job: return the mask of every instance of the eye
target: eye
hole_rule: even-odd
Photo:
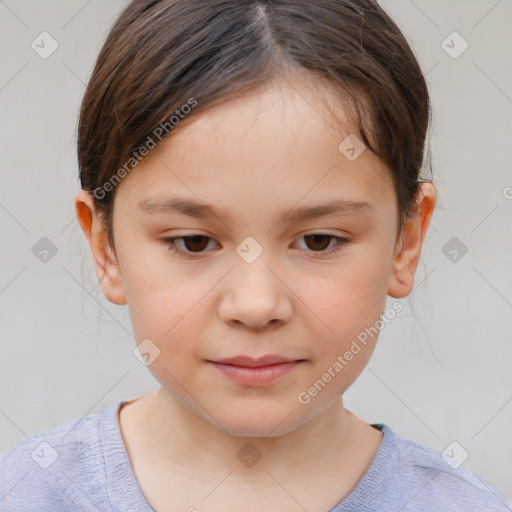
[[[350,242],[348,239],[330,234],[324,233],[314,233],[310,234],[304,235],[300,238],[306,240],[306,246],[312,250],[312,252],[318,253],[322,256],[328,255],[339,251],[342,247]],[[324,249],[329,246],[331,241],[335,241],[336,242],[334,246],[327,250]]]
[[[193,257],[194,254],[202,254],[208,246],[209,241],[214,241],[209,236],[198,234],[186,236],[166,238],[162,240],[169,250],[176,253],[182,254],[186,257]],[[313,234],[303,235],[300,239],[305,239],[307,248],[312,250],[307,252],[317,253],[321,256],[329,255],[338,251],[345,245],[351,242],[348,239],[330,234],[324,233],[311,233]],[[333,241],[336,243],[329,250],[324,250],[330,246]]]
[[[163,241],[168,248],[173,252],[180,253],[187,255],[196,253],[201,254],[204,249],[208,244],[204,241],[213,240],[205,235],[196,234],[195,235],[179,237],[167,238],[163,239]],[[176,243],[177,240],[180,243]],[[183,248],[184,245],[185,251]]]

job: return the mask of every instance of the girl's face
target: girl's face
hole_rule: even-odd
[[[206,421],[237,436],[278,436],[319,415],[350,386],[365,366],[375,346],[376,337],[367,336],[366,345],[358,341],[359,350],[350,349],[359,334],[379,324],[394,273],[398,214],[390,170],[366,148],[355,160],[350,145],[338,147],[350,133],[335,130],[324,104],[312,89],[295,82],[294,88],[275,84],[263,91],[219,105],[180,122],[175,132],[147,155],[118,185],[113,221],[117,264],[102,285],[107,297],[114,297],[115,271],[120,270],[116,303],[128,302],[136,342],[147,355],[150,371],[177,402]],[[265,380],[263,369],[239,371],[232,377],[217,361],[240,356],[256,359],[273,355],[293,362],[275,379]]]

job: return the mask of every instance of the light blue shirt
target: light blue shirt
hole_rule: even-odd
[[[117,413],[124,401],[118,401],[104,410],[41,432],[11,448],[0,459],[0,512],[30,511],[34,512],[123,511],[152,512],[136,481],[120,431]],[[375,424],[383,433],[383,439],[370,465],[354,489],[329,512],[500,512],[511,512],[512,502],[492,486],[463,467],[453,469],[437,451],[398,437],[387,425]],[[201,504],[190,504],[201,512]]]

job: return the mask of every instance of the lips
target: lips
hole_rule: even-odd
[[[263,387],[272,385],[278,382],[296,370],[306,360],[302,359],[293,359],[275,355],[268,355],[258,358],[253,358],[246,356],[240,356],[207,362],[227,380],[238,385],[250,387]]]
[[[248,368],[258,368],[272,365],[302,361],[301,359],[286,358],[281,356],[275,355],[267,355],[256,359],[246,356],[237,356],[235,357],[212,361],[212,362],[220,364],[229,365]]]

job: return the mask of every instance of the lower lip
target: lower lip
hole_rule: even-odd
[[[245,367],[219,363],[211,362],[222,374],[239,383],[248,386],[263,386],[271,384],[288,374],[299,365],[299,361],[292,361],[281,363],[258,367]]]

